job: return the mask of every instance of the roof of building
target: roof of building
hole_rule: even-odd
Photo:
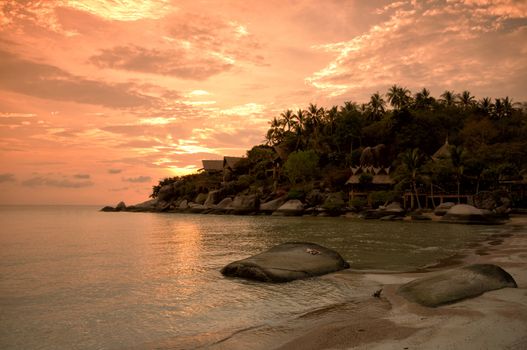
[[[432,159],[435,160],[447,158],[451,157],[450,156],[450,146],[447,138],[442,146],[432,155]]]
[[[239,157],[225,156],[223,162],[223,167],[227,167],[226,166],[232,169],[234,169],[239,161],[245,158],[243,157]]]
[[[219,159],[221,160],[202,160],[203,168],[206,171],[219,171],[223,170],[223,160]]]
[[[351,167],[352,174],[346,183],[349,184],[360,184],[360,176],[363,174],[368,174],[372,176],[372,184],[392,184],[394,183],[393,179],[389,176],[391,168],[390,167],[386,168],[369,166],[367,167]]]

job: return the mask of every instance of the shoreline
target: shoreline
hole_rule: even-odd
[[[240,349],[249,347],[287,350],[304,349],[377,349],[522,349],[527,348],[527,216],[513,216],[502,228],[501,232],[491,235],[476,246],[463,250],[467,253],[445,259],[456,262],[443,262],[420,271],[395,273],[367,272],[345,270],[321,277],[355,285],[366,294],[363,298],[345,304],[333,305],[301,315],[279,327],[264,326],[263,328],[234,334],[206,347],[214,349]],[[434,308],[428,308],[407,301],[396,294],[397,287],[416,278],[423,277],[458,266],[486,263],[499,265],[512,275],[518,284],[518,288],[506,288],[485,293],[481,296]],[[372,293],[382,288],[381,298],[373,298]]]

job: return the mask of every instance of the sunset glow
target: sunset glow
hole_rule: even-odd
[[[146,200],[153,186],[161,178],[195,172],[201,167],[201,160],[244,155],[247,149],[263,142],[270,120],[286,109],[304,108],[311,102],[325,107],[349,101],[365,102],[373,92],[385,93],[391,84],[399,84],[415,91],[426,86],[436,97],[446,89],[458,92],[467,89],[478,98],[509,96],[515,102],[527,101],[527,1],[501,0],[349,1],[250,1],[100,0],[12,1],[0,2],[0,204],[115,204],[122,199],[130,204]]]

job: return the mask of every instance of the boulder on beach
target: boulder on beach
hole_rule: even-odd
[[[473,224],[481,224],[485,225],[490,224],[501,224],[504,222],[498,218],[490,212],[486,210],[479,209],[473,206],[464,204],[458,204],[460,205],[455,205],[450,209],[447,212],[440,220],[442,222],[452,223]]]
[[[221,271],[224,276],[237,277],[266,282],[286,282],[294,280],[317,276],[349,268],[349,264],[335,251],[317,244],[304,242],[290,242],[275,246],[264,252],[245,259],[233,262],[225,266]]]
[[[452,202],[444,202],[440,204],[435,208],[434,213],[437,216],[444,216],[447,212],[450,209],[456,204]]]
[[[304,210],[304,205],[300,200],[296,199],[291,199],[286,202],[282,205],[274,212],[273,211],[273,215],[290,216],[297,216],[302,214]]]
[[[429,277],[420,278],[403,285],[397,290],[397,293],[410,301],[415,302],[424,306],[434,307],[478,296],[486,292],[507,287],[516,288],[517,285],[513,277],[499,266],[490,264],[476,264],[461,268],[445,271]]]
[[[209,192],[205,201],[204,204],[206,207],[211,208],[218,202],[219,202],[220,192],[222,191],[216,190]]]

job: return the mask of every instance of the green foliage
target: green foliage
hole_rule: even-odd
[[[371,184],[373,180],[373,175],[372,175],[368,173],[361,173],[359,177],[359,182],[362,186],[363,185]]]
[[[385,203],[394,201],[397,197],[397,193],[394,191],[374,191],[369,194],[369,200],[371,203],[373,207],[377,207],[380,205],[384,205]]]
[[[306,195],[305,191],[301,189],[295,188],[296,189],[291,189],[287,194],[287,198],[288,200],[293,199],[304,200],[304,199]]]
[[[342,193],[333,193],[325,200],[322,206],[322,208],[326,209],[327,211],[334,212],[339,211],[343,208],[345,207],[344,194]]]
[[[365,198],[359,197],[357,197],[351,200],[350,201],[350,206],[355,207],[353,208],[361,209],[367,205],[367,201]]]
[[[318,155],[312,149],[307,151],[299,151],[291,153],[288,158],[284,166],[285,173],[288,178],[292,184],[296,184],[299,180],[304,182],[309,179],[314,177],[317,171],[319,159]]]

